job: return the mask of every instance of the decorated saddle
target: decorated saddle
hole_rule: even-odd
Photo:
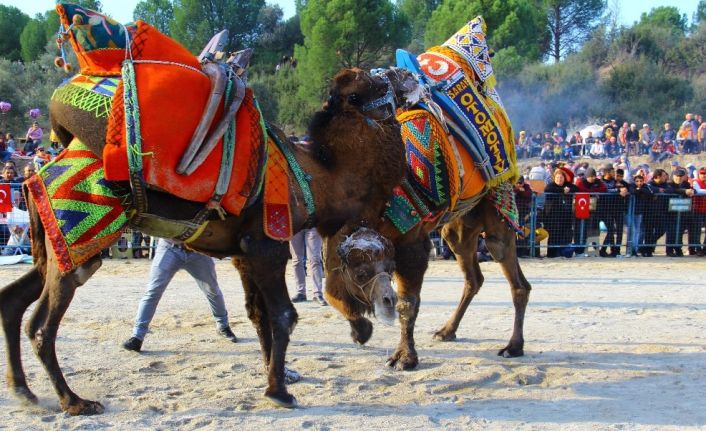
[[[430,87],[433,101],[442,109],[444,118],[461,153],[465,152],[469,154],[486,182],[491,187],[517,177],[516,157],[512,127],[495,87],[496,82],[490,59],[490,53],[486,39],[486,26],[482,17],[477,17],[468,23],[442,45],[434,47],[416,57],[403,50],[397,50],[397,66],[406,68],[420,75],[422,82]]]
[[[54,93],[54,99],[108,118],[103,159],[106,179],[112,181],[128,181],[130,174],[129,154],[135,155],[145,182],[148,186],[191,201],[208,203],[214,194],[224,162],[224,138],[220,140],[199,167],[189,175],[177,174],[176,168],[202,116],[211,91],[211,83],[197,58],[177,42],[142,21],[124,26],[101,14],[73,4],[59,3],[56,8],[62,22],[64,38],[70,41],[77,55],[81,73],[66,83]],[[227,191],[219,203],[227,213],[238,215],[260,190],[266,157],[264,123],[252,91],[247,88],[241,105],[233,119],[234,144],[229,167],[232,171],[226,184]],[[225,111],[225,103],[216,111],[215,118],[220,118]],[[134,145],[135,140],[140,144],[137,150]]]
[[[485,35],[485,23],[480,16],[468,23],[441,46],[434,47],[416,58],[406,51],[397,50],[397,64],[419,75],[423,84],[430,88],[433,107],[423,103],[416,109],[398,112],[408,165],[408,174],[402,184],[396,187],[384,215],[404,234],[420,222],[439,220],[445,214],[470,209],[482,198],[489,199],[515,230],[519,230],[518,215],[511,184],[518,174],[511,125],[495,87],[495,82]]]

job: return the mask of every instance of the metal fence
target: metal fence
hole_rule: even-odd
[[[590,194],[580,217],[577,217],[576,200],[573,194],[562,195],[546,193],[533,196],[528,209],[522,216],[527,237],[518,240],[518,253],[522,256],[538,257],[544,248],[548,257],[570,257],[574,255],[597,255],[606,257],[624,255],[635,255],[650,256],[654,253],[678,256],[684,254],[701,255],[706,251],[703,231],[706,226],[706,212],[701,212],[700,205],[694,205],[695,200],[704,198],[669,194],[657,194],[643,201],[635,195],[622,196],[610,193]]]

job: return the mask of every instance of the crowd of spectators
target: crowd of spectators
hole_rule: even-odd
[[[621,247],[625,246],[625,253],[634,256],[652,257],[658,240],[665,236],[666,256],[683,257],[683,235],[688,232],[688,255],[706,256],[706,238],[702,238],[702,229],[706,227],[706,167],[696,168],[692,163],[683,168],[674,160],[669,171],[660,168],[651,170],[649,164],[641,164],[634,168],[624,163],[617,166],[610,162],[603,163],[596,169],[588,162],[567,163],[563,162],[541,163],[527,172],[526,177],[535,187],[533,192],[529,192],[524,175],[515,187],[516,195],[521,221],[527,223],[530,203],[534,194],[538,192],[542,195],[543,204],[536,208],[537,225],[549,234],[547,257],[569,257],[583,252],[589,236],[597,236],[601,223],[606,233],[598,252],[601,257],[621,257]],[[575,198],[577,193],[588,193],[593,201],[589,219],[579,220],[575,215]],[[669,206],[671,197],[690,200],[689,211],[678,212]],[[520,255],[528,255],[527,243],[525,239],[518,243]],[[622,238],[626,226],[630,226],[631,238]]]
[[[645,122],[640,128],[634,123],[623,122],[621,127],[614,118],[595,131],[587,130],[582,134],[579,130],[569,136],[565,127],[559,121],[551,131],[539,132],[532,134],[521,130],[516,141],[516,150],[519,159],[538,157],[546,161],[572,161],[578,157],[587,156],[594,159],[614,158],[622,154],[633,155],[649,155],[652,162],[661,161],[677,154],[696,154],[706,151],[706,124],[701,115],[687,113],[684,120],[678,128],[673,128],[671,124],[667,123],[655,130]]]

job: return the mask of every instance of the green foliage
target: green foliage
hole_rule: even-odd
[[[536,0],[444,0],[438,8],[434,10],[426,27],[425,36],[425,43],[427,47],[441,44],[468,22],[480,14],[487,23],[488,41],[489,47],[499,53],[507,48],[513,48],[500,55],[500,70],[507,72],[516,72],[520,65],[539,60],[542,56],[548,40],[545,23],[545,17]]]
[[[44,51],[48,40],[45,31],[45,23],[37,19],[31,19],[25,26],[20,36],[21,57],[24,62],[30,62],[36,60]]]
[[[695,23],[697,24],[701,22],[706,21],[706,0],[700,0],[695,14]]]
[[[285,22],[282,21],[283,11],[278,7],[271,7],[267,6],[261,11],[259,21],[260,30],[254,53],[251,69],[257,72],[270,72],[274,71],[277,64],[281,62],[282,57],[292,57],[295,45],[303,43],[303,38],[300,28],[298,15],[293,16]]]
[[[686,15],[681,15],[678,8],[671,6],[661,6],[652,9],[649,13],[643,13],[637,27],[655,28],[653,27],[667,28],[679,35],[683,35],[686,31],[687,23],[687,19]]]
[[[577,50],[588,37],[595,27],[606,7],[605,0],[545,0],[548,20],[548,27],[551,39],[548,53],[557,63],[564,56]]]
[[[425,48],[424,41],[424,36],[427,25],[433,11],[441,4],[441,0],[401,0],[399,3],[400,10],[405,16],[410,24],[411,32],[411,39],[407,49],[411,52],[423,52]]]
[[[296,70],[300,84],[297,93],[305,110],[309,112],[317,108],[325,93],[326,82],[340,67],[352,67],[369,68],[373,66],[390,64],[395,47],[405,46],[409,39],[407,20],[389,0],[309,0],[301,13],[301,29],[304,36],[304,43],[295,47],[295,56],[300,64]]]
[[[0,5],[0,36],[0,56],[12,60],[21,60],[20,36],[25,26],[30,20],[29,16],[21,12],[18,8],[11,6]]]
[[[673,74],[656,64],[645,59],[617,65],[602,87],[603,92],[614,107],[614,112],[620,113],[623,118],[644,118],[659,123],[665,122],[680,116],[688,110],[690,101],[694,95],[689,81]]]
[[[258,13],[265,4],[265,0],[241,0],[237,1],[225,0],[174,0],[174,19],[170,24],[171,35],[194,53],[199,53],[213,35],[222,30],[227,28],[230,37],[228,46],[230,50],[238,50],[247,47],[252,47],[257,38]]]
[[[136,6],[133,12],[133,20],[143,20],[156,28],[161,32],[170,36],[170,27],[174,17],[174,8],[171,0],[141,0]]]

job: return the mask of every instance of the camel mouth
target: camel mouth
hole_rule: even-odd
[[[397,296],[392,286],[391,277],[386,272],[378,275],[374,283],[372,296],[373,302],[373,313],[380,322],[389,326],[393,326],[398,316],[396,308],[397,300]]]

